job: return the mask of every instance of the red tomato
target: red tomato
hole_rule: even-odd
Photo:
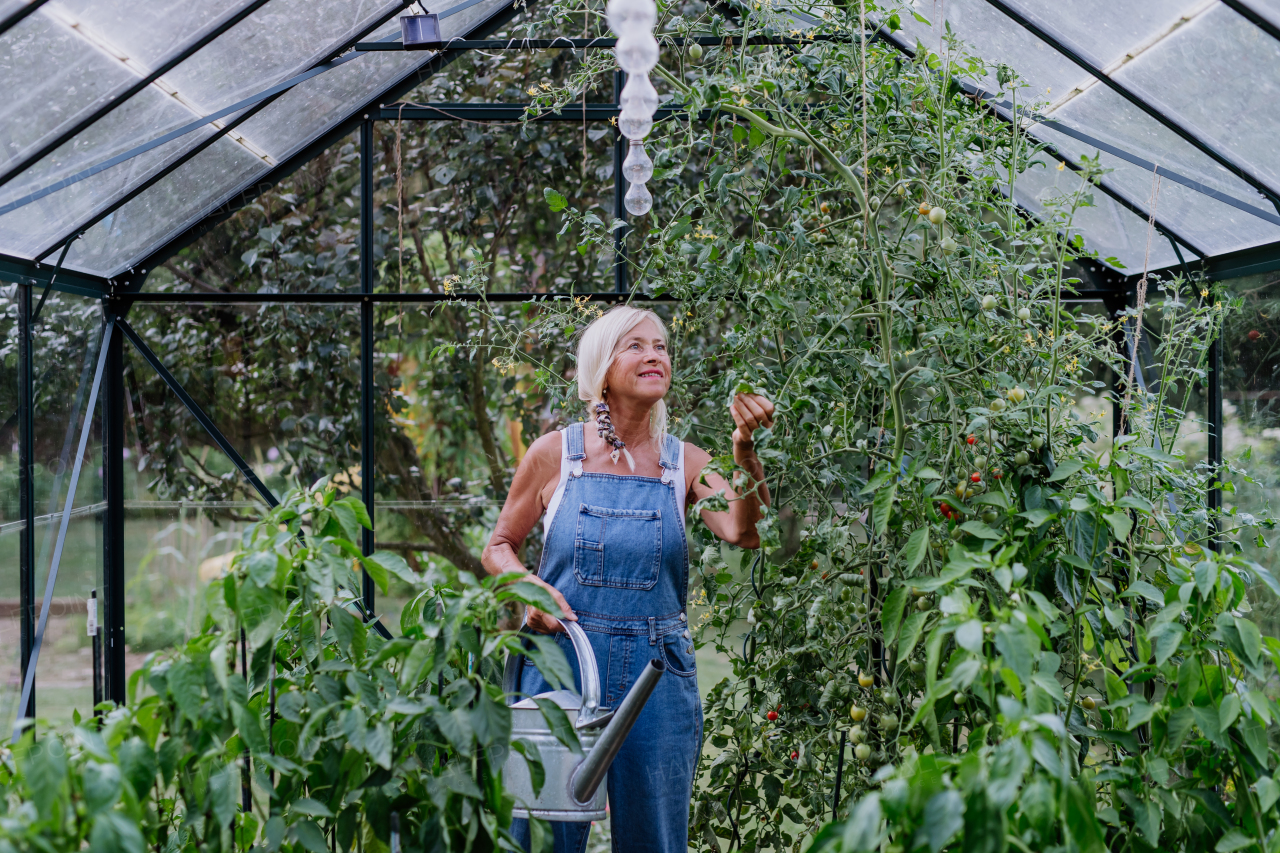
[[[970,480],[976,483],[981,481],[981,473],[976,471],[971,474]]]
[[[769,721],[775,721],[778,719],[778,715],[776,711],[770,710],[766,716]]]
[[[972,445],[976,443],[976,437],[973,435],[969,435],[966,440],[969,445]]]

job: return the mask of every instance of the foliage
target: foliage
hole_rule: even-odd
[[[1025,101],[1010,68],[988,68],[949,38],[908,58],[882,42],[819,41],[793,48],[711,48],[701,60],[671,45],[656,76],[689,117],[657,125],[647,144],[655,160],[654,213],[637,223],[632,275],[647,293],[675,296],[675,430],[717,453],[712,465],[730,471],[724,403],[736,390],[764,388],[783,413],[776,428],[756,433],[776,504],[764,523],[764,557],[732,552],[698,529],[702,589],[711,605],[700,636],[734,661],[734,676],[711,688],[691,835],[708,849],[799,848],[815,832],[818,847],[901,850],[1238,849],[1280,846],[1267,729],[1278,709],[1269,690],[1277,640],[1263,637],[1249,612],[1273,595],[1271,574],[1222,545],[1206,496],[1221,475],[1187,452],[1206,375],[1207,342],[1218,334],[1230,305],[1205,284],[1154,276],[1145,281],[1148,304],[1105,317],[1069,307],[1095,258],[1070,226],[1104,170],[1090,157],[1062,165],[966,94],[961,79]],[[546,199],[584,251],[609,244],[611,227],[549,186]],[[546,341],[584,306],[559,305],[504,339],[514,361]],[[794,21],[754,5],[737,20],[750,33],[797,35]],[[1006,196],[1015,178],[1042,174],[1037,219],[1027,218]],[[1125,353],[1140,316],[1150,358],[1143,385],[1130,378]],[[826,7],[816,35],[858,32],[860,9]],[[671,8],[659,25],[674,34],[720,31],[716,17],[673,17]],[[1080,412],[1077,400],[1102,397],[1119,413],[1124,435],[1111,444],[1104,412]],[[848,822],[824,830],[835,796]],[[1243,522],[1251,537],[1274,523],[1262,515]],[[847,738],[853,759],[838,771]]]
[[[400,635],[388,641],[362,619],[353,593],[361,567],[385,590],[392,575],[417,583],[403,559],[386,551],[363,558],[354,543],[369,522],[361,503],[321,481],[312,490],[295,492],[248,531],[230,574],[207,587],[210,613],[202,635],[171,656],[152,656],[131,680],[128,707],[109,707],[66,734],[33,739],[31,731],[0,763],[0,792],[7,808],[0,822],[0,850],[122,850],[216,850],[249,849],[326,852],[332,844],[350,850],[357,835],[365,849],[386,849],[394,811],[407,850],[490,851],[508,838],[513,799],[501,787],[500,769],[510,747],[510,715],[495,677],[515,635],[496,629],[508,601],[549,606],[545,591],[509,576],[478,583],[469,574],[437,575],[402,613]],[[553,677],[570,672],[555,643],[544,640],[527,651]]]

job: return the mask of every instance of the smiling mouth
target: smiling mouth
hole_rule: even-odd
[[[640,378],[645,378],[649,377],[654,378],[663,378],[663,374],[659,371],[646,371],[639,374]]]

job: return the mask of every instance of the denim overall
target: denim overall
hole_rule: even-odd
[[[617,707],[649,659],[664,658],[667,668],[609,770],[607,784],[613,850],[628,853],[687,853],[689,810],[702,733],[702,708],[697,686],[694,652],[685,610],[689,566],[684,521],[683,443],[667,434],[661,453],[662,478],[583,472],[584,424],[576,423],[562,430],[562,461],[560,482],[547,510],[545,540],[539,575],[563,594],[592,645],[600,671],[603,707]],[[556,853],[583,853],[591,823],[552,823]],[[532,696],[552,688],[534,667],[524,666],[520,691]],[[527,851],[530,845],[528,821],[513,821],[513,833]],[[555,636],[580,681],[576,658],[566,634]]]

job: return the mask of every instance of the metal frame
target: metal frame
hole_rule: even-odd
[[[376,458],[373,312],[377,304],[423,304],[484,301],[498,303],[533,302],[586,297],[596,301],[675,302],[671,297],[650,297],[630,291],[627,273],[625,228],[614,235],[617,258],[612,291],[583,294],[496,294],[378,293],[373,259],[373,131],[375,122],[401,119],[426,120],[512,121],[523,116],[526,104],[465,104],[387,105],[469,49],[521,49],[609,47],[612,39],[494,40],[456,40],[378,94],[306,148],[232,195],[223,207],[152,252],[123,275],[101,277],[0,254],[0,281],[19,282],[19,457],[20,471],[22,635],[21,650],[27,697],[22,716],[35,711],[34,675],[27,663],[36,659],[43,626],[35,623],[33,448],[34,377],[32,368],[33,294],[37,286],[102,300],[105,324],[92,388],[55,554],[60,552],[97,395],[101,392],[104,499],[103,649],[107,698],[124,702],[126,690],[124,584],[124,425],[123,340],[126,336],[269,506],[278,502],[241,455],[124,318],[135,304],[359,304],[361,336],[361,495],[371,519],[375,518]],[[325,149],[358,128],[360,134],[361,174],[360,285],[357,293],[158,293],[141,291],[147,273]],[[1156,227],[1172,241],[1201,256],[1186,267],[1217,279],[1280,269],[1280,243],[1217,257],[1206,257],[1193,244],[1159,221]],[[1221,465],[1221,343],[1216,341],[1210,353],[1210,461]],[[1135,282],[1107,269],[1094,284],[1066,300],[1122,303]],[[617,96],[625,80],[615,74],[615,103],[573,106],[538,117],[548,121],[604,121],[618,114]],[[248,15],[266,0],[252,0],[165,63],[170,68]],[[334,58],[305,73],[321,73],[323,65],[356,58],[361,52],[403,49],[399,44],[348,42],[330,52]],[[627,142],[615,133],[614,213],[626,222],[621,165]],[[194,156],[221,134],[216,134],[108,208],[106,215]],[[511,19],[515,10],[506,6],[474,28],[471,36],[486,36]],[[363,579],[362,602],[367,619],[376,620],[374,589],[368,576]],[[1131,212],[1146,216],[1135,204],[1104,182],[1100,189]],[[809,39],[750,38],[749,44],[803,44]],[[88,226],[80,222],[75,230],[51,245],[49,252],[65,247]],[[685,40],[703,44],[742,43],[740,38],[699,37]],[[360,548],[367,555],[376,548],[375,531],[364,531]],[[658,120],[685,112],[678,105],[659,109]],[[409,2],[395,7],[361,33],[370,32]],[[993,103],[996,114],[1009,122],[1021,118]],[[45,596],[51,595],[56,576],[56,556]],[[1221,492],[1212,492],[1209,506],[1221,506]],[[30,14],[43,0],[35,0],[18,14]],[[1249,18],[1237,0],[1223,0]],[[107,112],[129,96],[120,96],[105,107]],[[280,92],[254,102],[261,108]],[[13,16],[0,24],[0,32],[15,22]],[[1051,145],[1044,150],[1068,163]],[[849,40],[839,35],[818,37],[827,40]],[[899,39],[889,38],[897,47],[909,53]],[[354,44],[357,52],[336,58]],[[708,110],[696,118],[711,118]]]

